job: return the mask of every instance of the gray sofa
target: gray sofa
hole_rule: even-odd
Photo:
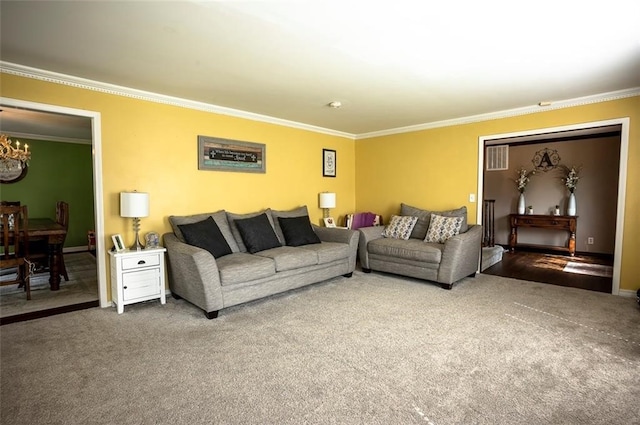
[[[187,216],[171,216],[169,220],[174,232],[163,234],[163,241],[168,253],[169,284],[172,295],[178,299],[182,298],[202,309],[210,320],[217,317],[219,310],[339,276],[350,277],[355,268],[359,235],[357,231],[337,228],[326,228],[313,225],[308,221],[307,206],[288,211],[266,210],[249,214],[235,214],[223,211]],[[207,236],[209,230],[202,231],[201,225],[210,224],[212,218],[219,230],[217,237],[225,249],[218,253],[219,246],[209,247],[214,236]],[[260,234],[264,231],[274,244],[256,247],[255,234]],[[245,226],[249,222],[254,222],[259,218],[267,224],[258,229]],[[303,223],[303,229],[293,226],[283,227],[288,222]],[[298,240],[302,234],[314,240]],[[278,240],[273,242],[273,232]]]
[[[360,228],[359,255],[360,263],[364,272],[378,271],[392,273],[436,282],[446,289],[451,289],[454,283],[467,276],[474,276],[479,266],[481,253],[482,225],[467,225],[467,212],[466,207],[454,210],[436,212],[422,209],[403,204],[399,215],[405,217],[416,217],[417,219],[408,239],[383,236],[384,227],[370,227]],[[459,234],[450,237],[443,243],[425,242],[431,221],[431,213],[446,217],[462,217]]]

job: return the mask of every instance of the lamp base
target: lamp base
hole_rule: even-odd
[[[130,250],[134,251],[138,251],[144,249],[144,244],[143,246],[139,239],[140,219],[138,218],[133,218],[133,227],[135,234],[135,240],[133,244],[130,248]]]
[[[131,246],[129,249],[133,251],[137,251],[141,250],[145,248],[140,241],[139,238],[138,232],[136,232],[135,241]]]

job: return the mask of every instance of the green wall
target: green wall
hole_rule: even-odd
[[[70,218],[69,229],[65,243],[65,247],[87,246],[87,231],[95,229],[94,218],[93,172],[92,161],[92,146],[87,144],[68,143],[32,140],[10,137],[14,142],[18,140],[22,143],[28,143],[32,155],[27,176],[19,182],[7,184],[0,184],[0,196],[2,200],[14,201],[19,200],[22,204],[28,206],[30,218],[36,218],[47,217],[55,219],[55,209],[57,201],[65,201],[69,203]]]

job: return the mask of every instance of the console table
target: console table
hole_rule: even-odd
[[[519,227],[536,228],[564,231],[568,233],[569,237],[567,245],[562,247],[558,246],[530,245],[536,247],[563,251],[568,252],[571,256],[575,256],[576,244],[576,236],[577,220],[578,216],[544,215],[532,215],[510,214],[510,222],[511,230],[509,243],[511,252],[515,251],[516,246],[518,246],[517,235],[517,231]]]

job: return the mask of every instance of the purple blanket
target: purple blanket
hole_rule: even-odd
[[[355,230],[361,227],[368,227],[373,226],[376,218],[376,214],[368,212],[366,213],[357,213],[353,214],[353,221],[351,227],[352,230]]]

